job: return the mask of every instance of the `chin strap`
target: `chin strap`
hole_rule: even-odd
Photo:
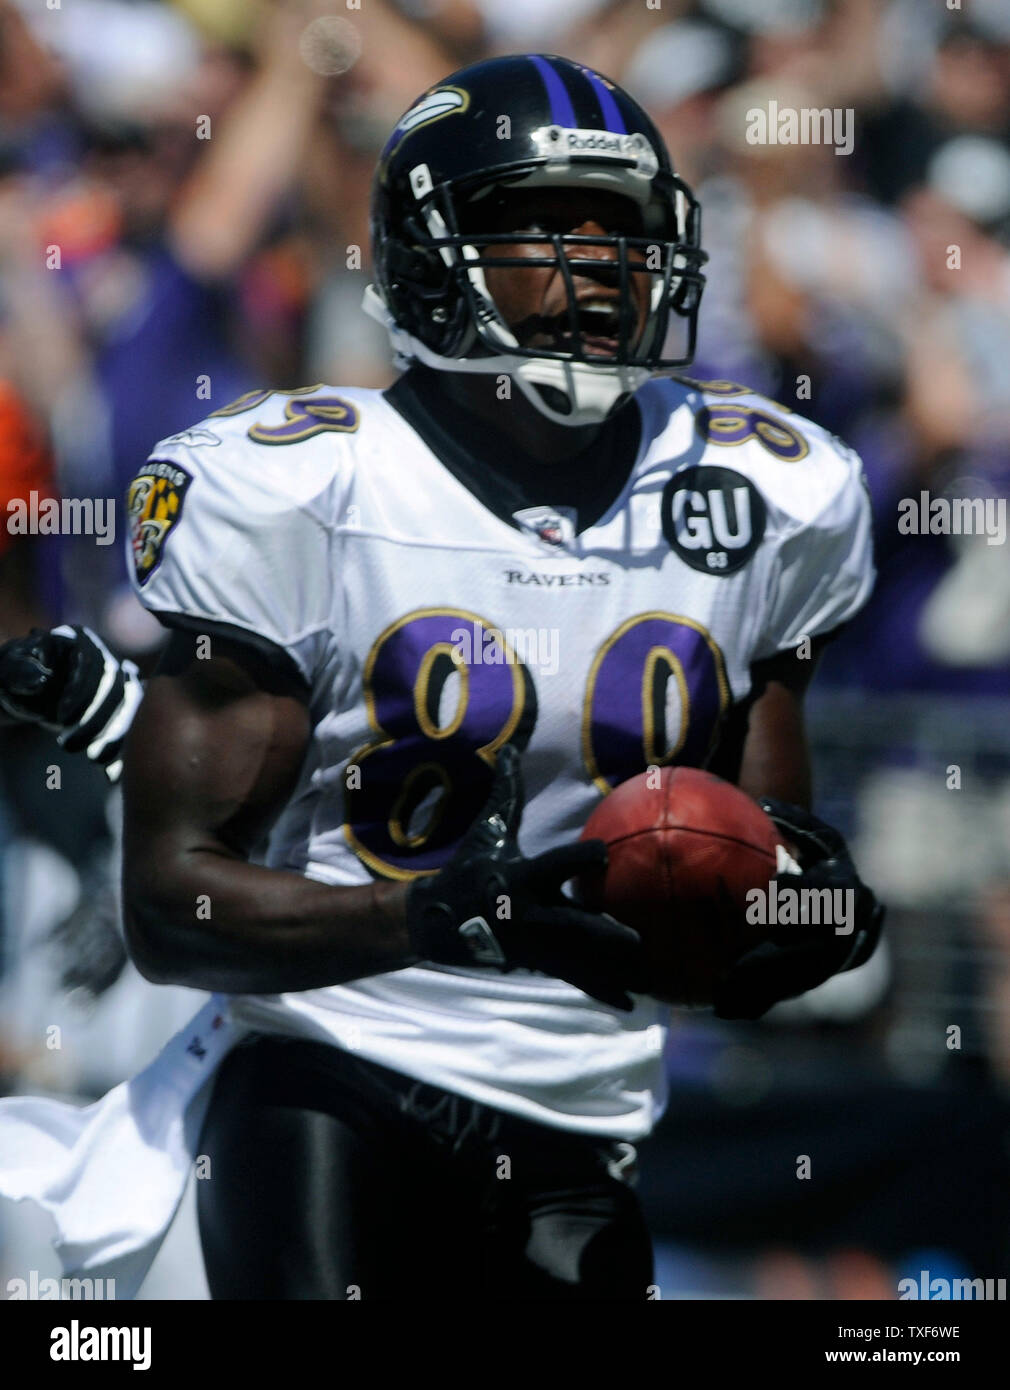
[[[530,357],[507,353],[478,358],[449,358],[439,355],[396,323],[385,303],[373,285],[368,285],[364,291],[363,308],[367,314],[385,327],[389,335],[398,366],[405,368],[415,361],[437,370],[487,375],[506,375],[512,378],[532,405],[551,422],[572,427],[602,423],[621,399],[639,389],[653,374],[643,367],[603,366]],[[544,394],[545,390],[558,392],[568,401],[570,409],[566,411],[554,408]]]
[[[620,401],[633,393],[652,377],[648,369],[624,367],[593,367],[586,364],[539,359],[517,358],[513,374],[522,392],[540,412],[553,421],[574,427],[603,422]],[[551,407],[541,388],[557,391],[566,397],[572,407],[568,413],[561,413]]]

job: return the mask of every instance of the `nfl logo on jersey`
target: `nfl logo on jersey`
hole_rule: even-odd
[[[571,508],[546,509],[541,507],[520,509],[514,512],[513,517],[522,530],[535,536],[549,548],[556,549],[570,544],[575,535],[575,514]]]

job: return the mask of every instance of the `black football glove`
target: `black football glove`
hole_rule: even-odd
[[[758,802],[799,854],[802,874],[784,873],[776,876],[780,888],[853,890],[854,926],[849,934],[836,934],[835,924],[785,925],[768,931],[767,938],[742,956],[721,981],[714,1000],[715,1015],[728,1019],[756,1019],[780,1001],[805,993],[837,973],[855,968],[870,959],[881,934],[885,909],[859,877],[841,833],[802,808],[765,797]]]
[[[70,752],[85,751],[89,758],[105,767],[109,779],[115,781],[121,769],[119,758],[122,742],[143,695],[137,667],[130,661],[118,662],[98,636],[86,628],[66,625],[47,631],[35,628],[28,636],[14,639],[0,647],[0,708],[17,721],[36,723],[57,734],[58,742]]]
[[[628,981],[641,971],[639,934],[608,916],[583,910],[562,894],[562,884],[586,871],[602,869],[607,861],[603,841],[576,842],[527,859],[520,853],[516,839],[524,804],[519,754],[511,744],[499,749],[494,782],[488,801],[463,838],[452,858],[437,874],[413,881],[407,896],[407,923],[412,947],[420,959],[458,966],[484,966],[506,971],[519,967],[534,970],[568,981],[590,995],[625,1012],[634,1005],[626,990]]]

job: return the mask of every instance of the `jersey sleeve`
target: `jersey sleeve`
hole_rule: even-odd
[[[133,587],[143,605],[165,625],[242,640],[310,688],[328,635],[332,610],[331,531],[326,503],[334,482],[312,461],[294,457],[296,449],[251,449],[213,418],[156,446],[128,489],[128,564]]]
[[[871,507],[859,456],[840,441],[824,442],[818,451],[818,458],[800,466],[823,471],[802,486],[797,484],[791,519],[780,537],[772,563],[765,617],[754,657],[761,659],[796,648],[804,638],[828,634],[852,618],[869,599],[875,580]]]

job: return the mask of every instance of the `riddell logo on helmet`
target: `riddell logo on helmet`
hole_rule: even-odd
[[[612,134],[608,132],[569,130],[565,133],[568,150],[577,152],[588,151],[595,153],[616,156],[636,155],[642,148],[642,142],[633,136]]]
[[[622,153],[622,143],[619,137],[603,134],[596,134],[584,136],[573,131],[568,133],[567,143],[570,149],[590,149],[596,151],[604,150],[614,153]]]
[[[550,160],[564,162],[574,155],[590,154],[597,158],[634,161],[638,173],[652,178],[659,166],[658,156],[644,135],[640,133],[627,134],[589,128],[568,127],[555,124],[537,129],[531,133],[531,140],[538,153]]]

